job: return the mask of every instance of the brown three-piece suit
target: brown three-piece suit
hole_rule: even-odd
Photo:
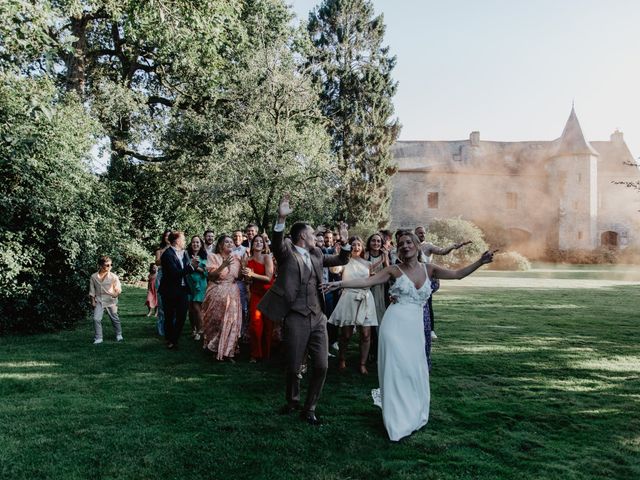
[[[259,303],[258,309],[271,320],[283,320],[283,340],[286,351],[286,401],[289,406],[297,406],[300,401],[300,380],[297,375],[303,361],[304,354],[307,349],[313,361],[313,371],[310,378],[307,397],[304,407],[304,412],[314,412],[325,380],[328,366],[328,340],[326,324],[327,320],[323,312],[324,298],[320,290],[323,268],[347,264],[350,257],[350,250],[342,249],[339,255],[325,255],[317,246],[308,251],[311,269],[308,267],[304,259],[290,240],[284,238],[284,231],[274,231],[271,246],[278,268],[278,275],[274,284]]]

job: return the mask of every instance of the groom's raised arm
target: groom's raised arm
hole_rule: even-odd
[[[284,233],[286,218],[292,211],[292,210],[289,204],[289,194],[284,194],[279,204],[277,221],[275,226],[274,226],[272,238],[271,247],[272,252],[277,262],[281,264],[283,261],[289,254],[284,237]]]

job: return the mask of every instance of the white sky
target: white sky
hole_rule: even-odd
[[[640,124],[637,119],[640,102],[640,0],[373,0],[376,13],[383,13],[387,29],[385,41],[398,60],[394,75],[400,84],[394,101],[402,126],[401,140],[454,140],[467,138],[471,130],[479,130],[482,140],[551,140],[560,136],[574,100],[577,114],[587,140],[607,140],[616,127],[621,130],[634,157],[640,156]],[[289,0],[299,17],[308,19],[308,12],[319,2],[312,0]]]

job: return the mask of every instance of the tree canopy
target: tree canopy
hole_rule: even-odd
[[[0,3],[0,195],[3,202],[0,223],[3,309],[1,331],[63,327],[86,307],[85,286],[99,256],[106,253],[114,259],[115,272],[134,280],[145,273],[161,232],[167,228],[184,230],[194,235],[211,228],[218,233],[255,221],[263,231],[270,229],[278,197],[289,191],[297,204],[296,216],[316,224],[330,224],[345,214],[355,221],[366,221],[368,207],[374,217],[386,220],[387,186],[382,176],[392,174],[386,144],[397,136],[398,125],[389,102],[396,87],[390,76],[395,61],[381,45],[384,30],[381,17],[373,18],[370,4],[352,14],[362,16],[366,31],[350,49],[358,66],[351,69],[321,54],[323,47],[310,29],[296,27],[292,10],[283,0],[118,0],[7,0]],[[339,92],[342,123],[331,109],[328,78],[350,87]],[[328,26],[339,22],[328,17],[342,14],[334,9],[322,17]],[[44,285],[54,300],[35,295]],[[359,58],[365,49],[371,53],[368,59]]]

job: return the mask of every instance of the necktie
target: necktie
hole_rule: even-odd
[[[304,253],[303,254],[303,259],[307,267],[311,270],[312,268],[312,266],[310,258],[308,253],[306,252]]]

